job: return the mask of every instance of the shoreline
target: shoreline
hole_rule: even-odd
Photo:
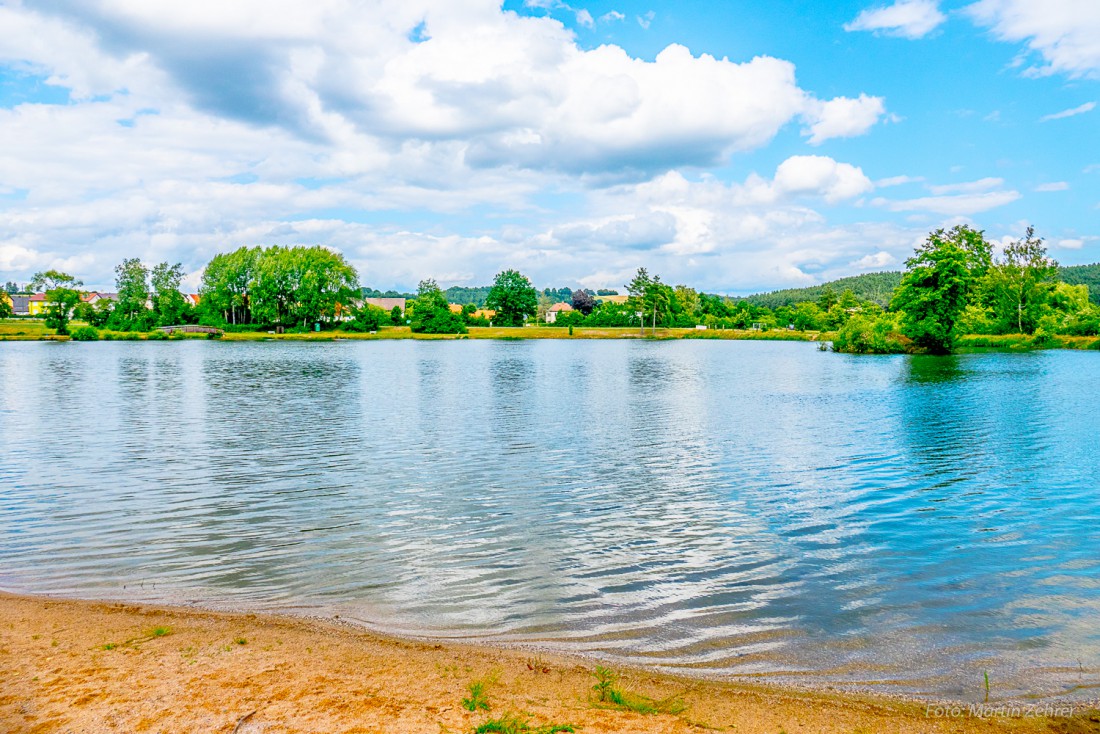
[[[830,345],[837,332],[821,331],[729,329],[658,328],[655,335],[648,328],[643,336],[635,327],[575,327],[572,335],[567,327],[545,326],[517,327],[476,327],[469,327],[469,334],[430,334],[414,333],[407,327],[384,327],[376,333],[343,332],[338,330],[279,334],[260,331],[226,332],[215,341],[232,342],[318,342],[326,343],[350,341],[447,341],[480,340],[515,341],[538,340],[603,340],[658,341],[693,340],[722,341],[791,341]],[[966,334],[959,337],[955,353],[1006,352],[1022,352],[1056,350],[1100,350],[1100,338],[1091,336],[1052,335],[1041,342],[1026,334],[1008,334],[996,335]],[[0,341],[35,341],[70,342],[69,336],[60,336],[45,329],[41,321],[25,319],[0,320]],[[98,341],[174,341],[207,340],[206,334],[177,334],[170,338],[159,336],[149,340],[149,333],[100,330]]]
[[[1009,702],[929,703],[878,694],[814,690],[681,676],[616,665],[612,686],[625,697],[626,706],[600,700],[595,688],[598,659],[483,643],[393,636],[340,620],[0,593],[0,730],[13,732],[112,731],[308,732],[468,732],[493,721],[506,723],[509,715],[529,723],[531,732],[557,725],[598,732],[682,732],[695,731],[780,732],[1091,732],[1100,731],[1100,712],[1062,701],[1011,711]],[[472,684],[481,682],[489,709],[465,710]]]

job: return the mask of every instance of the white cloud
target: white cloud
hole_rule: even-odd
[[[871,203],[895,212],[917,211],[952,216],[962,216],[976,214],[1011,203],[1021,198],[1018,191],[997,191],[993,192],[962,194],[951,196],[935,196],[901,200],[876,199]]]
[[[592,28],[595,26],[595,21],[590,12],[586,9],[579,9],[575,14],[577,23],[583,27]]]
[[[1084,239],[1078,238],[1067,238],[1056,241],[1055,246],[1060,249],[1066,249],[1077,250],[1082,248],[1085,243]]]
[[[1060,112],[1046,115],[1040,118],[1040,122],[1044,122],[1049,121],[1063,119],[1090,112],[1096,107],[1096,102],[1088,102],[1074,108],[1064,110]]]
[[[1037,185],[1033,190],[1037,192],[1055,192],[1068,190],[1070,187],[1068,183],[1063,181],[1058,182],[1050,182]]]
[[[938,196],[940,195],[960,193],[965,194],[983,192],[1003,186],[1005,182],[1002,178],[988,177],[976,181],[939,185],[932,185],[928,186],[929,191]]]
[[[917,183],[925,181],[923,177],[914,177],[906,175],[900,175],[881,179],[874,182],[875,186],[879,188],[884,188],[913,183]]]
[[[644,29],[649,29],[652,22],[655,17],[655,12],[651,10],[644,14],[637,16],[636,19],[639,25]]]
[[[885,112],[884,100],[880,97],[872,97],[862,93],[857,99],[838,97],[828,101],[816,101],[810,103],[804,117],[809,124],[805,134],[809,135],[811,145],[817,145],[831,138],[839,138],[852,137],[864,134],[880,119]]]
[[[504,12],[494,0],[456,0],[450,3],[380,0],[370,5],[336,0],[242,0],[238,3],[107,0],[96,3],[59,0],[44,14],[23,3],[0,7],[1,59],[15,60],[74,92],[75,105],[23,104],[0,112],[0,190],[26,192],[25,200],[5,201],[0,224],[0,268],[18,279],[45,266],[73,269],[92,287],[110,286],[113,266],[124,257],[180,261],[194,273],[216,252],[245,244],[318,243],[345,251],[370,285],[406,287],[429,275],[483,282],[506,262],[554,284],[636,267],[643,254],[668,278],[716,289],[809,283],[883,250],[896,254],[909,247],[912,231],[888,223],[832,227],[814,207],[854,200],[874,187],[860,168],[822,156],[792,156],[772,176],[726,185],[692,171],[766,144],[785,126],[801,120],[814,143],[867,130],[884,113],[877,96],[820,100],[797,84],[792,63],[765,56],[738,63],[670,46],[650,62],[632,57],[617,45],[585,50],[559,21]],[[543,191],[577,204],[543,209]]]
[[[774,189],[784,194],[810,194],[820,196],[830,203],[854,198],[873,189],[873,185],[860,168],[822,156],[794,156],[779,164],[774,179]]]
[[[1032,0],[980,0],[966,9],[975,21],[990,28],[995,36],[1002,40],[1012,42],[1025,42],[1028,49],[1044,58],[1045,66],[1029,68],[1028,73],[1039,75],[1061,73],[1073,77],[1100,78],[1100,4],[1092,0],[1046,0],[1039,2]]]
[[[898,258],[894,255],[885,251],[881,251],[867,255],[851,263],[852,266],[860,270],[869,271],[876,271],[885,269],[895,265],[899,262]]]
[[[605,23],[624,21],[626,17],[623,13],[616,10],[612,10],[600,16],[599,21]]]
[[[865,9],[851,22],[844,25],[845,31],[873,31],[916,40],[925,36],[945,21],[947,17],[939,10],[937,0],[898,0],[892,5]]]

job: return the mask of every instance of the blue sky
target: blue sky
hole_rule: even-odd
[[[446,284],[481,285],[505,267],[518,267],[540,286],[620,287],[638,266],[711,292],[740,293],[810,284],[834,277],[901,266],[914,245],[933,228],[968,222],[1002,244],[1034,224],[1060,263],[1100,262],[1100,4],[1092,0],[1015,0],[856,2],[559,2],[555,0],[374,0],[241,0],[233,4],[196,0],[184,6],[160,0],[0,0],[0,198],[0,280],[26,281],[34,271],[58,266],[99,287],[111,287],[114,265],[126,257],[183,263],[193,287],[211,255],[243,245],[306,243],[343,251],[371,286],[409,288],[427,276]]]

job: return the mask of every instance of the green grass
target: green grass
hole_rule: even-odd
[[[36,319],[2,319],[0,323],[0,340],[44,340],[61,339],[65,337],[57,337],[53,330],[46,327],[44,321]]]
[[[110,642],[103,645],[102,648],[109,651],[124,647],[133,647],[152,640],[170,635],[172,631],[170,627],[162,626],[152,628],[143,635],[132,638],[121,643]]]
[[[480,709],[483,710],[490,710],[490,705],[485,694],[486,683],[482,681],[475,681],[469,685],[469,697],[462,699],[461,703],[468,711],[475,712]]]
[[[507,713],[497,719],[491,719],[474,728],[475,734],[548,734],[571,733],[576,731],[572,725],[566,724],[548,724],[536,726],[532,726],[529,721],[514,714]]]
[[[620,687],[618,674],[606,667],[598,666],[593,674],[597,681],[593,688],[599,703],[643,714],[654,714],[663,713],[675,715],[682,713],[685,709],[683,702],[674,698],[658,701],[642,695],[628,691]]]

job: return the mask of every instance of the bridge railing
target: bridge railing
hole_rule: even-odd
[[[191,333],[202,333],[209,334],[213,333],[220,334],[224,334],[223,330],[214,327],[195,325],[172,325],[159,327],[157,330],[170,334],[174,332]]]

